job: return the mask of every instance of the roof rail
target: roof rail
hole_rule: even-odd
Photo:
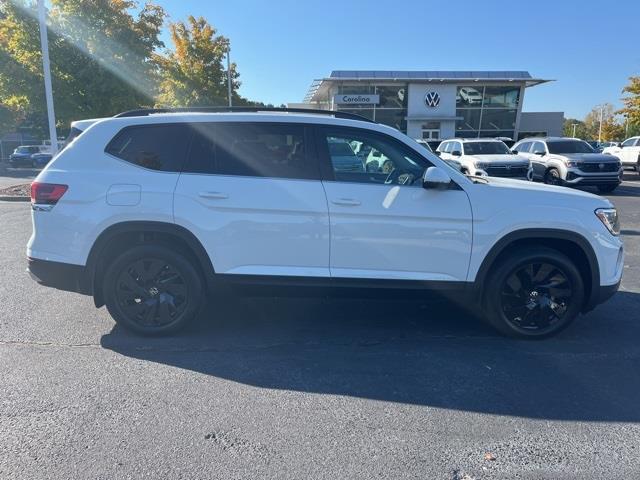
[[[241,107],[185,107],[137,109],[123,112],[115,115],[114,118],[118,118],[142,116],[146,116],[159,113],[235,113],[275,112],[294,113],[302,113],[334,116],[336,118],[349,119],[363,121],[371,123],[377,123],[372,120],[363,116],[356,114],[331,110],[309,109],[302,108],[258,107]]]

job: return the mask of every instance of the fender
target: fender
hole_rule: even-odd
[[[105,229],[97,238],[88,256],[86,264],[86,273],[87,277],[90,281],[90,291],[95,295],[96,293],[94,287],[96,278],[97,268],[101,255],[105,249],[113,239],[122,234],[129,233],[161,233],[175,236],[184,241],[196,258],[204,274],[207,287],[212,287],[215,271],[209,256],[202,244],[193,233],[181,226],[171,223],[152,221],[127,221],[114,224]]]
[[[569,241],[575,244],[584,254],[588,260],[591,277],[591,291],[584,308],[584,311],[588,311],[594,307],[598,302],[598,293],[600,285],[600,277],[599,266],[596,255],[589,241],[582,235],[568,230],[535,228],[529,228],[514,231],[509,233],[502,237],[493,245],[483,261],[476,275],[475,281],[475,285],[479,286],[483,285],[491,267],[500,254],[504,252],[513,242],[521,240],[544,240],[553,239]]]

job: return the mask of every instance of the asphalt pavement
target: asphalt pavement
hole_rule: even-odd
[[[140,339],[116,327],[104,308],[95,309],[91,298],[38,286],[25,275],[25,245],[31,232],[28,204],[0,203],[0,392],[0,479],[129,478],[264,478],[565,479],[640,478],[640,177],[631,174],[615,194],[609,196],[621,212],[627,257],[621,292],[554,338],[540,342],[515,341],[498,336],[453,302],[434,306],[414,300],[313,298],[226,296],[212,300],[212,305],[187,332],[172,338]]]

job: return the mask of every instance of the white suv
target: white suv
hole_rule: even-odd
[[[441,142],[437,149],[437,153],[443,160],[460,162],[462,173],[469,175],[477,175],[478,171],[485,173],[490,176],[506,177],[524,180],[531,180],[531,174],[530,161],[525,157],[514,154],[508,148],[505,143],[500,140],[488,138],[473,139],[455,138]]]
[[[603,149],[603,154],[607,154],[612,155],[620,159],[623,168],[630,168],[636,170],[640,175],[640,137],[631,137],[620,144],[620,146],[610,146]]]
[[[397,130],[344,113],[276,111],[207,112],[134,111],[94,123],[43,170],[32,185],[33,234],[27,248],[30,274],[40,283],[93,296],[96,307],[105,304],[117,323],[144,334],[160,334],[177,330],[195,316],[209,294],[224,284],[271,283],[310,287],[366,287],[381,292],[402,289],[444,297],[481,314],[502,333],[524,337],[545,337],[560,331],[579,314],[595,307],[616,292],[622,274],[623,250],[616,211],[608,200],[584,192],[499,178],[467,177]],[[393,165],[389,171],[347,170],[331,158],[331,145],[338,143],[366,152],[377,150]]]

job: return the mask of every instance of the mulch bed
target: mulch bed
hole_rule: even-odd
[[[24,196],[25,197],[30,197],[30,183],[25,184],[15,185],[8,187],[0,189],[0,196],[20,197]]]

